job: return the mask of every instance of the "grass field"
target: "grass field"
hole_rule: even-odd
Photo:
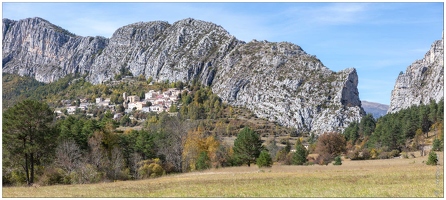
[[[256,166],[246,167],[248,166],[213,169],[201,172],[196,172],[165,176],[160,178],[143,180],[79,185],[66,185],[34,187],[2,187],[3,197],[444,197],[444,180],[443,153],[438,153],[440,165],[436,166],[428,166],[422,162],[427,162],[427,156],[408,159],[399,159],[356,161],[344,160],[342,166],[321,166],[317,165],[309,166],[295,166],[275,165],[271,168],[264,168],[260,169]]]

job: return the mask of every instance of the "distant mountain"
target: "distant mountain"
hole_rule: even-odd
[[[438,103],[444,96],[444,52],[443,37],[442,40],[438,40],[433,43],[429,51],[425,55],[423,59],[416,61],[408,67],[405,72],[401,72],[398,77],[391,95],[390,104],[388,112],[393,113],[405,108],[407,108],[413,105],[428,104],[432,100]]]
[[[114,80],[123,71],[129,71],[135,76],[152,77],[154,81],[187,82],[196,81],[210,87],[224,101],[233,106],[240,106],[248,108],[258,116],[283,125],[296,128],[299,132],[311,132],[318,134],[329,131],[341,131],[352,122],[360,120],[365,113],[361,106],[357,87],[358,77],[355,69],[351,68],[335,72],[324,66],[316,56],[308,54],[298,45],[286,42],[251,41],[247,43],[237,39],[220,26],[212,23],[189,18],[170,24],[164,21],[140,22],[124,26],[116,30],[111,38],[78,36],[41,18],[30,18],[17,21],[3,19],[2,69],[4,73],[16,74],[32,77],[41,82],[52,82],[70,74],[84,74],[88,82],[99,84]]]
[[[388,105],[372,102],[365,101],[361,101],[363,109],[364,109],[367,114],[372,114],[375,119],[379,118],[380,117],[385,115],[386,114],[389,107]]]

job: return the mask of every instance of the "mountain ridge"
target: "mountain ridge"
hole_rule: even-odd
[[[203,84],[211,87],[213,92],[232,105],[247,107],[257,115],[287,126],[295,127],[300,132],[311,132],[318,134],[329,131],[342,131],[350,122],[357,121],[365,114],[362,108],[357,87],[358,77],[355,68],[350,68],[335,72],[324,66],[316,56],[307,54],[300,46],[287,42],[252,41],[247,43],[236,38],[220,26],[209,22],[188,18],[170,24],[162,21],[133,23],[117,29],[110,38],[77,36],[40,18],[30,18],[17,21],[3,19],[3,72],[29,76],[43,82],[51,82],[69,74],[85,74],[88,81],[94,84],[98,84],[114,80],[114,76],[123,68],[129,71],[135,76],[142,75],[146,78],[152,77],[155,81],[177,81],[190,82],[196,80]]]

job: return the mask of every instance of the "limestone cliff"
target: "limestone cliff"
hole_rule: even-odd
[[[3,72],[29,76],[43,82],[51,82],[72,73],[87,74],[87,80],[95,84],[111,81],[121,68],[127,69],[135,76],[143,75],[147,78],[152,77],[159,82],[164,80],[189,82],[195,79],[208,86],[225,101],[232,105],[247,107],[260,117],[276,121],[283,125],[296,127],[298,131],[320,134],[326,131],[342,131],[350,122],[359,120],[364,114],[357,89],[358,77],[355,69],[346,69],[335,73],[323,65],[321,61],[314,56],[308,54],[297,45],[284,42],[279,43],[252,41],[248,43],[238,40],[220,26],[211,23],[188,18],[171,24],[162,21],[134,23],[120,28],[109,39],[101,37],[83,37],[77,36],[41,18],[33,18],[16,21],[3,19]]]
[[[423,59],[416,61],[408,67],[404,73],[400,73],[396,81],[391,97],[388,113],[393,113],[405,108],[407,108],[413,105],[428,104],[432,99],[436,102],[440,101],[440,99],[444,98],[444,52],[443,39],[434,42],[431,46],[430,50],[426,53]]]

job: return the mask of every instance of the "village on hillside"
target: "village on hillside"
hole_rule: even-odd
[[[110,101],[110,98],[96,98],[94,102],[90,102],[86,99],[79,99],[77,104],[70,100],[61,100],[62,107],[56,108],[55,112],[59,118],[63,114],[67,115],[71,115],[82,112],[89,116],[94,117],[93,113],[89,112],[94,108],[103,108],[109,111],[114,115],[112,119],[118,120],[124,115],[136,110],[147,113],[151,112],[160,113],[165,112],[169,112],[170,107],[175,104],[179,101],[178,95],[184,91],[190,92],[186,89],[182,90],[175,88],[170,88],[166,91],[157,91],[151,90],[144,94],[144,99],[142,99],[138,96],[134,95],[127,95],[126,91],[122,95],[124,101],[122,105],[124,108],[124,112],[120,112],[117,107],[121,104],[116,104]]]

